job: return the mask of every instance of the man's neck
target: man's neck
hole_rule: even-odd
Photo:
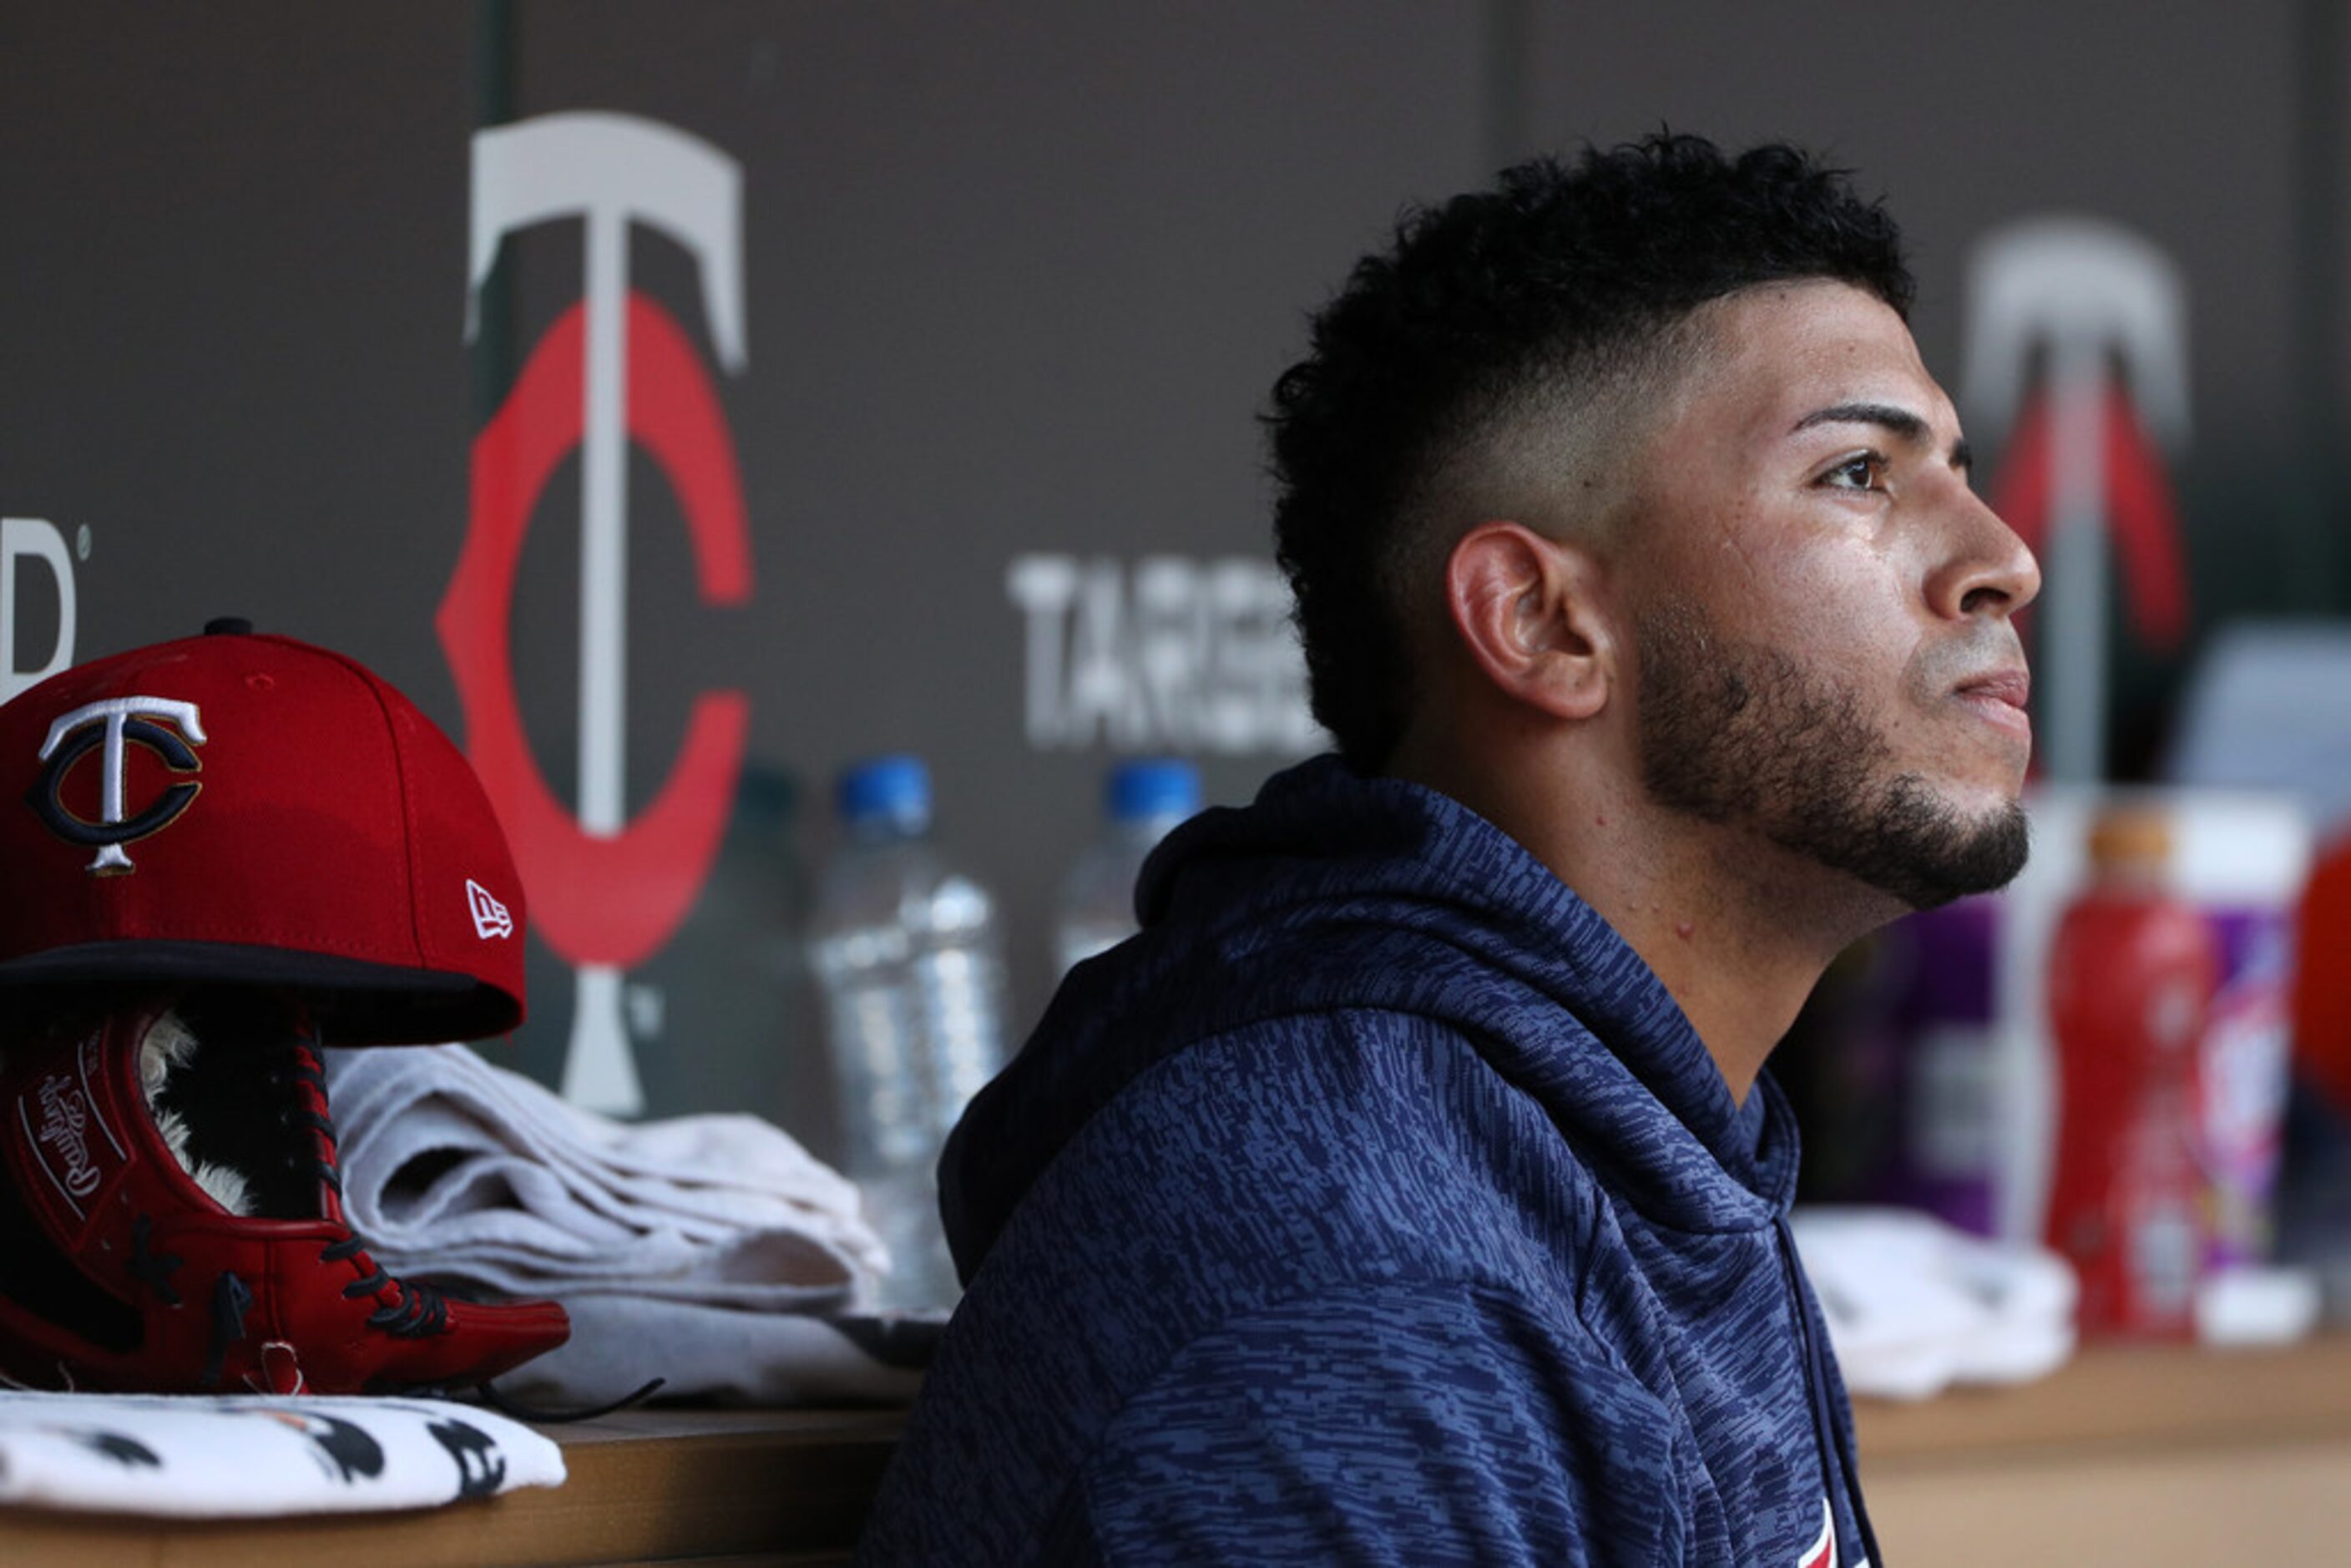
[[[1675,998],[1714,1060],[1735,1102],[1743,1103],[1757,1075],[1829,964],[1847,945],[1890,917],[1884,897],[1855,889],[1848,880],[1745,832],[1694,821],[1654,805],[1637,785],[1599,777],[1550,776],[1515,788],[1510,779],[1445,767],[1418,766],[1406,755],[1390,771],[1447,794],[1487,819],[1529,850],[1609,924],[1646,963]]]
[[[1775,847],[1702,824],[1637,818],[1615,843],[1593,844],[1586,836],[1555,836],[1537,855],[1618,931],[1674,996],[1721,1071],[1735,1102],[1743,1103],[1756,1077],[1837,953],[1886,918],[1876,900],[1857,898],[1816,867]]]

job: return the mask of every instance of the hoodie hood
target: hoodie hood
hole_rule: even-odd
[[[942,1206],[959,1270],[968,1279],[1027,1189],[1089,1117],[1137,1075],[1192,1043],[1270,1019],[1365,1008],[1425,1016],[1467,1037],[1494,1072],[1533,1099],[1594,1173],[1653,1222],[1687,1232],[1750,1231],[1771,1225],[1792,1199],[1797,1155],[1792,1116],[1766,1076],[1740,1107],[1674,998],[1614,930],[1516,841],[1450,798],[1408,782],[1359,777],[1335,758],[1322,758],[1274,776],[1249,808],[1208,810],[1169,835],[1146,863],[1137,892],[1142,935],[1071,971],[1028,1045],[966,1113],[940,1164]]]

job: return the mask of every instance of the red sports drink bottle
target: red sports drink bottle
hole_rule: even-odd
[[[2056,1166],[2047,1231],[2049,1243],[2074,1262],[2081,1277],[2079,1326],[2085,1336],[2191,1337],[2196,1291],[2209,1224],[2203,1176],[2196,1156],[2193,1082],[2197,1049],[2220,973],[2217,939],[2205,916],[2165,891],[2171,835],[2166,817],[2147,807],[2111,809],[2097,820],[2090,837],[2091,881],[2061,919],[2050,958],[2049,997],[2063,1092]]]

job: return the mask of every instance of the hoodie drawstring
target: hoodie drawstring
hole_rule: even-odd
[[[1792,1228],[1784,1212],[1774,1217],[1783,1272],[1794,1313],[1813,1419],[1815,1439],[1824,1484],[1844,1493],[1855,1523],[1864,1562],[1871,1568],[1882,1568],[1878,1549],[1859,1488],[1857,1458],[1850,1446],[1850,1434],[1834,1418],[1829,1402],[1830,1377],[1820,1343],[1824,1327],[1813,1322]]]

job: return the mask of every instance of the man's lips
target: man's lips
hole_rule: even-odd
[[[1970,704],[1988,721],[2029,738],[2032,728],[2027,710],[2030,694],[2030,674],[2022,668],[2007,668],[1965,681],[1955,688],[1955,695]]]

